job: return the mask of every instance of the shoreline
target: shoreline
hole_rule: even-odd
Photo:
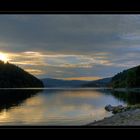
[[[114,114],[113,115],[109,117],[105,117],[104,119],[96,121],[95,119],[95,121],[88,124],[86,125],[91,126],[132,126],[139,125],[140,127],[140,106],[134,107],[132,105],[132,108],[125,111]]]
[[[140,92],[140,88],[111,88],[112,91],[125,92]]]
[[[139,127],[140,123],[140,109],[136,109],[132,111],[128,111],[116,114],[110,117],[104,118],[103,120],[95,121],[86,125],[90,126],[129,126],[127,125],[131,126],[134,125],[132,126],[138,125]]]

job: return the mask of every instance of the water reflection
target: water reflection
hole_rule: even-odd
[[[16,102],[15,106],[12,106],[8,111],[4,110],[1,111],[0,116],[0,125],[24,125],[22,124],[33,125],[79,125],[86,124],[95,120],[98,120],[111,115],[111,113],[106,112],[104,108],[106,104],[110,103],[114,105],[123,104],[123,102],[118,100],[111,95],[108,94],[107,90],[107,95],[105,90],[93,90],[95,89],[85,90],[80,89],[78,90],[72,90],[68,89],[62,90],[58,90],[54,89],[56,90],[45,90],[41,92],[35,96],[30,97],[27,93],[25,98],[21,100],[20,105],[19,105],[17,101]],[[14,100],[15,100],[19,100],[19,97],[14,96]],[[29,93],[32,90],[28,90]],[[17,93],[18,94],[19,90]],[[22,94],[18,95],[19,96]],[[11,105],[13,104],[12,102]]]
[[[109,104],[113,105],[126,104],[131,104],[140,103],[140,94],[136,93],[128,93],[114,92],[110,90],[96,89],[62,89],[64,90],[58,89],[46,89],[41,91],[39,90],[0,90],[0,125],[79,125],[86,124],[95,120],[99,120],[105,117],[112,115],[112,114],[104,110],[105,105]]]
[[[127,103],[129,105],[140,104],[140,93],[138,92],[125,92],[111,91],[111,94],[116,98]]]
[[[6,89],[4,90],[0,89],[0,111],[4,110],[3,109],[7,110],[15,106],[18,106],[28,98],[32,97],[33,96],[39,92],[40,91],[42,90],[29,90],[31,91],[27,90],[23,89],[25,90],[6,90]]]

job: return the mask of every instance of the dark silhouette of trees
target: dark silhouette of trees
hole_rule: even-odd
[[[7,109],[7,110],[11,108],[11,107],[18,106],[22,103],[27,99],[32,97],[33,96],[34,96],[42,91],[41,89],[37,90],[30,90],[26,89],[22,90],[18,89],[19,90],[15,89],[17,90],[12,89],[14,90],[4,90],[0,89],[0,113],[3,109]]]
[[[140,66],[139,66],[126,70],[124,70],[124,71],[117,74],[113,77],[111,83],[112,87],[117,88],[122,88],[124,87],[129,88],[136,87],[140,87]]]
[[[34,76],[29,73],[25,71],[19,67],[13,64],[7,63],[9,62],[5,63],[2,61],[0,61],[0,88],[16,88],[33,87],[43,87],[43,85],[42,81],[41,81]]]
[[[140,94],[137,92],[125,92],[111,91],[111,95],[112,95],[116,98],[120,100],[125,102],[130,105],[139,104],[140,104]]]

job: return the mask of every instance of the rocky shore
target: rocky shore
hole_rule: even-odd
[[[110,117],[106,118],[104,118],[103,120],[92,122],[94,123],[87,124],[90,126],[133,126],[138,125],[139,127],[140,123],[140,105],[136,105],[128,106],[124,107],[120,105],[115,107],[114,107],[110,105],[106,106],[105,109],[109,111],[113,111],[114,109],[117,110],[114,114],[116,114]]]

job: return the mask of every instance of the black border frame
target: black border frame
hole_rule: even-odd
[[[117,2],[117,3],[113,1],[111,2],[104,1],[92,2],[86,3],[81,1],[76,3],[77,2],[73,2],[67,3],[67,1],[65,2],[60,2],[60,1],[52,3],[50,2],[30,2],[14,1],[12,0],[8,2],[6,1],[0,2],[0,14],[140,14],[140,5],[138,1],[136,2],[134,2],[134,1],[130,3],[129,1],[125,2]],[[116,130],[121,129],[119,130],[126,129],[139,129],[140,127],[140,126],[0,126],[0,129],[11,129],[15,130],[20,129],[26,130],[24,129],[45,129],[58,130],[75,129],[88,129],[86,130],[93,129],[102,130],[107,129],[105,130],[118,129]],[[83,135],[81,134],[80,134],[81,136]],[[95,137],[95,132],[94,135]],[[104,135],[103,136],[105,139]]]

